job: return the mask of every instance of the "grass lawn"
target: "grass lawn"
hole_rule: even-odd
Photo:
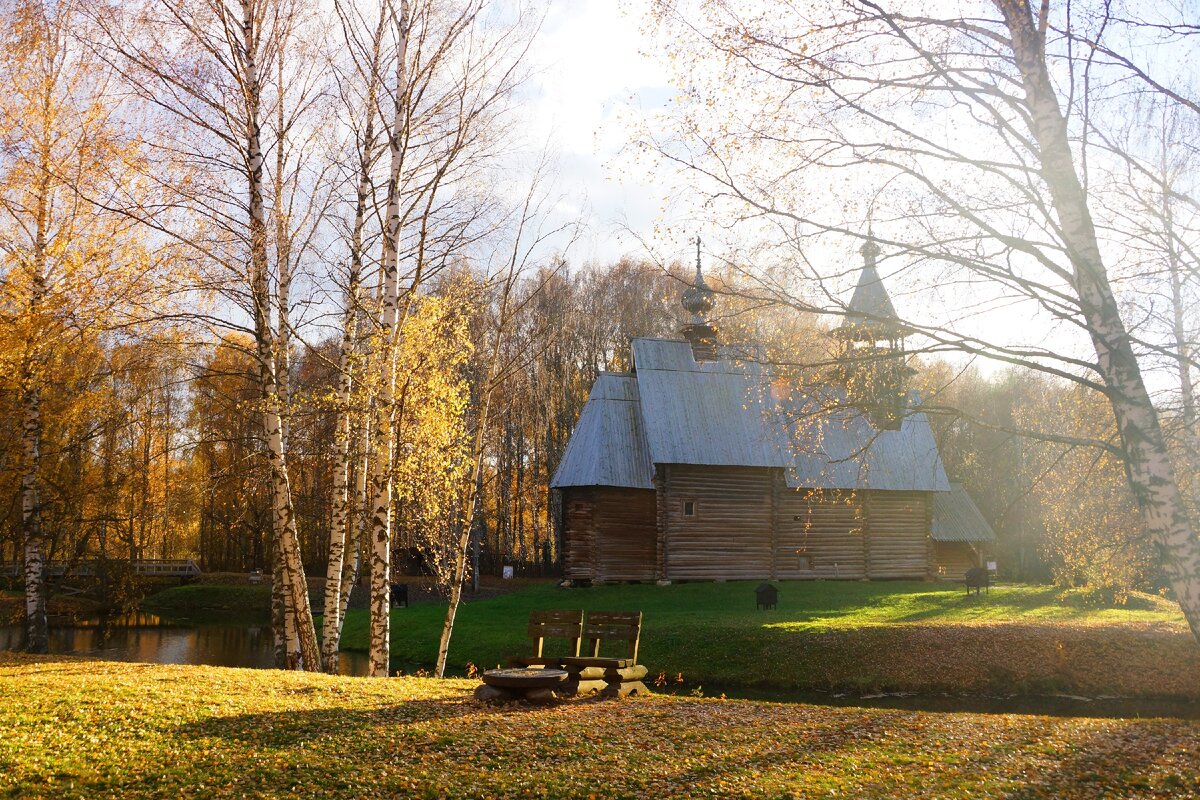
[[[172,587],[148,596],[139,604],[142,610],[175,618],[184,618],[220,616],[234,616],[257,620],[269,620],[271,589],[270,585],[232,585],[199,583]]]
[[[937,713],[662,697],[621,701],[581,701],[548,708],[480,706],[468,697],[472,682],[409,678],[378,680],[225,668],[146,665],[0,653],[0,797],[95,798],[235,797],[606,798],[712,797],[1171,798],[1200,796],[1200,722],[1163,719],[1105,719]]]
[[[769,611],[755,610],[752,582],[669,585],[617,585],[569,590],[546,584],[490,599],[465,603],[459,614],[449,662],[461,674],[469,662],[481,668],[495,666],[507,655],[526,652],[525,622],[531,609],[572,608],[644,611],[641,662],[672,681],[680,674],[689,685],[706,685],[712,690],[736,687],[1022,693],[1064,692],[1087,695],[1200,697],[1200,652],[1176,606],[1160,598],[1137,594],[1125,608],[1089,609],[1059,604],[1056,588],[1019,586],[994,588],[989,595],[967,597],[961,589],[920,582],[780,582],[780,607]],[[433,663],[445,605],[423,604],[392,612],[393,661],[411,668]],[[367,612],[349,612],[342,642],[345,649],[367,648]]]

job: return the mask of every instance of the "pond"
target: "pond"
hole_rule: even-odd
[[[273,643],[270,625],[264,622],[172,620],[144,612],[106,618],[79,619],[50,627],[50,652],[124,661],[259,668],[273,668]],[[962,712],[1097,717],[1167,717],[1200,719],[1200,704],[1195,701],[1136,698],[1078,698],[1066,696],[1026,696],[996,697],[899,694],[864,696],[813,691],[738,687],[707,684],[703,687],[667,686],[655,690],[665,694],[720,696],[739,699],[944,712]],[[345,675],[365,676],[368,664],[365,652],[342,652],[338,670]],[[0,626],[0,651],[20,648],[22,633],[20,626]],[[421,666],[393,661],[392,668],[410,672]]]
[[[273,668],[273,641],[270,625],[265,623],[176,621],[145,613],[133,613],[114,617],[78,619],[67,625],[52,625],[49,632],[51,653],[89,656],[111,660],[168,664],[190,664],[234,667]],[[366,653],[343,652],[339,660],[341,674],[365,676],[367,668]],[[0,650],[15,650],[21,646],[22,632],[20,626],[0,626]]]

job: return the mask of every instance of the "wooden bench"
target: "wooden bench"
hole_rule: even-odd
[[[563,658],[562,664],[569,674],[566,690],[571,693],[584,694],[601,693],[612,696],[626,696],[632,694],[650,694],[642,681],[648,670],[637,662],[642,616],[641,612],[592,612],[587,615],[582,637],[588,641],[587,655]],[[601,656],[602,642],[621,642],[623,656]]]
[[[528,632],[533,652],[533,656],[511,656],[507,658],[508,665],[520,667],[560,667],[565,657],[579,656],[584,616],[583,610],[544,610],[530,612],[528,624]],[[562,656],[547,656],[544,652],[546,639],[566,639],[569,652]]]

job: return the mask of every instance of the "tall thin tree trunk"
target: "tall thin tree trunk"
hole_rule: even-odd
[[[42,430],[40,394],[28,369],[22,392],[23,415],[22,428],[22,439],[25,464],[21,484],[21,503],[24,538],[25,620],[25,649],[33,653],[47,653],[48,647],[47,589],[45,583],[45,562],[39,487],[41,434]]]
[[[299,665],[306,669],[320,669],[320,658],[301,557],[290,488],[284,438],[285,433],[277,371],[276,341],[271,322],[271,298],[268,277],[268,243],[266,213],[263,198],[264,164],[258,115],[261,97],[256,58],[257,41],[253,2],[242,0],[244,76],[247,109],[247,156],[249,192],[250,280],[259,375],[263,435],[266,446],[272,484],[272,528],[281,565],[285,605],[285,621],[290,618],[294,625],[299,648]]]
[[[355,202],[355,211],[350,244],[350,262],[344,312],[342,338],[339,354],[338,422],[335,434],[336,460],[334,470],[334,503],[327,566],[322,644],[326,671],[335,675],[338,670],[338,648],[345,610],[349,595],[348,580],[357,574],[357,563],[351,565],[346,558],[347,545],[360,537],[353,535],[355,499],[349,490],[355,449],[352,445],[353,426],[354,356],[358,343],[359,290],[363,266],[363,234],[367,220],[376,145],[375,121],[382,39],[387,15],[381,13],[374,35],[365,102],[366,123],[359,149],[359,171]]]
[[[1099,372],[1103,377],[1122,443],[1128,480],[1149,532],[1164,556],[1166,573],[1194,636],[1200,641],[1200,540],[1190,521],[1156,411],[1148,393],[1127,328],[1122,319],[1106,273],[1087,199],[1073,160],[1065,120],[1051,82],[1045,56],[1046,6],[1036,21],[1029,5],[1021,0],[995,0],[1010,32],[1015,61],[1023,82],[1032,131],[1037,142],[1042,176],[1048,187],[1071,263],[1082,313],[1097,352]]]
[[[371,475],[372,489],[371,534],[370,538],[371,578],[369,652],[369,674],[374,677],[386,677],[389,673],[390,648],[390,564],[393,508],[393,465],[395,445],[395,396],[399,298],[400,181],[403,164],[403,136],[406,123],[405,106],[409,9],[407,0],[400,1],[394,117],[389,134],[390,161],[381,270],[383,275],[379,333],[382,349],[380,360],[381,376],[376,422],[377,438],[375,463]]]
[[[372,461],[370,415],[364,414],[361,421],[356,459],[359,466],[355,478],[354,507],[356,512],[352,537],[354,558],[345,560],[343,567],[340,609],[341,620],[343,624],[353,588],[359,581],[364,547],[367,540],[370,523],[367,492],[369,471]]]
[[[1194,383],[1191,368],[1193,349],[1186,330],[1186,303],[1183,292],[1183,268],[1176,239],[1177,233],[1171,201],[1172,188],[1169,181],[1167,158],[1168,143],[1164,142],[1160,173],[1161,216],[1164,230],[1168,262],[1168,275],[1171,292],[1172,314],[1172,334],[1177,358],[1181,403],[1181,419],[1183,426],[1183,446],[1191,479],[1192,502],[1200,505],[1200,421],[1198,417]]]

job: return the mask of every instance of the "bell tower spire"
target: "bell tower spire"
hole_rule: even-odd
[[[831,333],[840,342],[837,373],[850,401],[863,410],[877,428],[886,430],[900,428],[908,401],[908,381],[915,371],[907,365],[904,343],[907,330],[896,313],[878,271],[877,261],[882,251],[869,224],[866,240],[860,249],[863,259],[863,264],[856,287],[847,306],[843,323]]]

